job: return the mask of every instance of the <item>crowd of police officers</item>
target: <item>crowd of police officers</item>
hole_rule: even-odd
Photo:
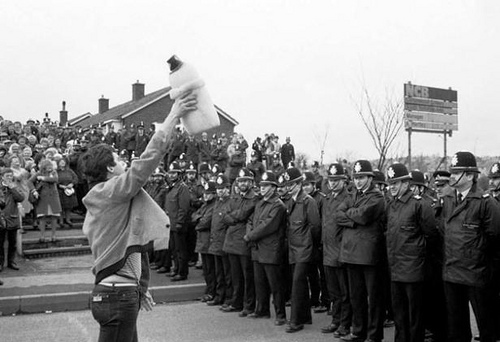
[[[169,249],[155,251],[152,267],[178,281],[188,278],[189,263],[197,259],[202,265],[206,288],[200,300],[225,312],[251,319],[270,319],[272,303],[276,326],[284,326],[287,333],[298,332],[312,322],[312,312],[328,312],[332,318],[330,324],[320,330],[344,341],[382,342],[384,324],[394,321],[396,342],[449,341],[472,341],[469,302],[472,307],[480,335],[475,338],[481,341],[495,341],[500,338],[500,249],[498,245],[500,232],[500,162],[489,168],[490,190],[488,194],[479,189],[477,183],[479,172],[474,155],[469,152],[458,152],[452,157],[450,171],[436,171],[433,176],[433,191],[431,196],[422,172],[408,170],[405,165],[398,163],[389,166],[385,173],[373,170],[369,160],[357,160],[349,173],[341,163],[330,164],[325,180],[308,171],[303,172],[293,165],[279,174],[266,170],[257,176],[248,168],[240,168],[234,183],[215,166],[204,163],[184,169],[173,161],[165,171],[158,169],[145,188],[166,211],[170,219],[171,235]],[[291,306],[288,320],[285,308]]]

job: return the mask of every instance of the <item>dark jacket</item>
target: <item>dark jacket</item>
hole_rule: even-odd
[[[137,133],[135,139],[135,144],[136,144],[134,149],[135,151],[135,156],[139,158],[144,151],[149,142],[150,138],[149,137],[146,133],[143,133],[143,135],[139,135],[139,133]]]
[[[5,206],[0,212],[0,213],[5,219],[5,223],[6,227],[2,227],[0,224],[0,229],[14,230],[19,229],[20,225],[19,213],[17,205],[18,203],[23,201],[25,197],[19,188],[17,187],[10,188],[2,184],[0,185],[3,199]]]
[[[254,212],[247,225],[247,236],[250,241],[252,249],[252,260],[260,263],[271,264],[283,264],[286,251],[285,240],[285,233],[287,221],[286,208],[276,192],[269,200],[262,199],[256,204]]]
[[[258,186],[261,180],[262,175],[266,170],[262,162],[258,161],[252,162],[254,161],[249,161],[251,162],[247,163],[247,168],[254,173],[254,180],[256,185]]]
[[[340,254],[340,249],[342,237],[343,227],[337,224],[335,217],[337,209],[347,198],[349,194],[345,188],[336,195],[332,192],[329,193],[325,199],[322,208],[322,234],[323,256],[323,266],[340,267],[341,263],[339,262]]]
[[[437,236],[436,222],[434,218],[434,212],[428,203],[419,196],[414,196],[412,192],[409,190],[399,198],[393,198],[388,205],[387,214],[387,231],[386,235],[387,249],[387,253],[391,276],[391,281],[404,282],[420,282],[424,280],[424,268],[426,257],[426,240]]]
[[[471,189],[463,201],[458,205],[454,194],[444,197],[442,210],[444,229],[444,251],[443,280],[469,286],[484,286],[489,280],[493,249],[498,248],[495,244],[499,231],[499,216],[492,198],[478,189],[475,184]]]
[[[197,235],[195,252],[207,254],[208,253],[210,242],[210,233],[213,211],[216,199],[215,198],[210,201],[203,204],[192,216],[192,221],[196,224],[195,228]]]
[[[246,227],[249,217],[253,214],[258,198],[253,190],[250,188],[244,196],[238,195],[231,198],[229,208],[229,212],[222,216],[222,221],[228,226],[223,247],[223,251],[227,253],[241,255],[250,255],[250,250],[248,244],[243,238],[246,233]]]
[[[384,253],[383,234],[383,226],[381,223],[385,209],[384,195],[372,186],[362,194],[356,192],[348,197],[344,203],[340,205],[336,213],[336,220],[338,225],[344,227],[340,253],[340,261],[346,263],[364,265],[376,265],[379,261]]]
[[[213,213],[212,218],[210,234],[210,244],[208,252],[209,254],[218,255],[225,255],[225,252],[223,252],[223,246],[228,225],[223,222],[223,216],[230,211],[230,205],[229,207],[231,201],[230,197],[222,199],[217,199],[213,209]]]
[[[165,196],[164,209],[170,220],[170,225],[171,231],[178,232],[187,233],[187,228],[190,218],[190,197],[188,188],[182,181],[178,180],[174,184],[167,188],[167,192]]]
[[[288,222],[287,233],[289,256],[289,263],[292,264],[312,261],[313,255],[313,248],[314,240],[320,238],[320,218],[317,205],[313,198],[305,193],[301,189],[295,201],[291,197],[287,202]]]

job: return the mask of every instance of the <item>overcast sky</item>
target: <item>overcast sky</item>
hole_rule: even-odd
[[[25,121],[29,118],[41,119],[46,111],[56,120],[64,99],[71,118],[87,112],[96,113],[100,95],[110,98],[110,107],[131,100],[131,84],[138,80],[145,84],[148,93],[169,85],[166,60],[173,54],[194,64],[205,80],[214,102],[240,122],[236,130],[243,133],[251,143],[257,136],[273,132],[281,137],[290,136],[297,149],[318,160],[321,142],[327,133],[325,163],[342,156],[350,159],[376,158],[377,154],[353,104],[364,82],[373,97],[383,98],[388,90],[403,99],[403,83],[410,81],[415,84],[443,88],[451,87],[458,91],[459,130],[449,140],[448,151],[468,150],[480,155],[500,155],[498,92],[500,88],[500,1],[329,1],[263,0],[175,1],[31,0],[27,1],[3,1],[0,7],[0,113],[4,118]],[[439,134],[413,134],[412,154],[443,154],[443,139]],[[407,155],[407,134],[402,130],[394,154]]]

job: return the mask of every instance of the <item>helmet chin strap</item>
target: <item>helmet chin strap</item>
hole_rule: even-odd
[[[453,183],[450,182],[449,184],[452,188],[453,187],[457,184],[458,184],[465,174],[465,172],[462,172],[462,175],[460,176],[458,180],[457,180]]]

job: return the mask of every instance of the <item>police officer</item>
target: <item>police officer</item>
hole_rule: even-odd
[[[391,278],[391,288],[395,325],[395,342],[424,342],[423,305],[423,296],[425,268],[426,240],[437,235],[436,225],[433,212],[429,204],[413,193],[409,188],[411,177],[406,166],[397,162],[388,168],[387,177],[392,198],[387,209],[387,252]]]
[[[322,209],[322,223],[323,261],[326,283],[332,305],[332,319],[331,323],[320,330],[324,333],[333,333],[336,338],[348,335],[351,327],[352,309],[350,304],[347,271],[344,265],[339,261],[341,240],[343,227],[338,225],[335,219],[336,211],[339,205],[343,203],[349,195],[346,188],[347,177],[344,172],[343,164],[335,163],[330,165],[327,171],[328,177],[328,186],[330,190],[326,196]]]
[[[255,208],[258,198],[253,189],[254,174],[247,168],[241,168],[236,179],[236,186],[238,189],[238,193],[233,195],[229,207],[229,211],[222,216],[222,222],[228,225],[223,247],[223,251],[227,253],[231,269],[232,293],[231,305],[223,309],[224,312],[241,312],[242,318],[255,311],[255,293],[253,268],[249,246],[244,239],[247,223]]]
[[[275,174],[267,170],[262,176],[260,184],[260,192],[262,197],[257,203],[253,214],[247,226],[247,231],[244,239],[249,242],[252,247],[252,256],[256,295],[256,303],[255,312],[247,316],[251,318],[263,318],[270,317],[270,297],[272,293],[274,307],[276,315],[275,325],[279,326],[286,324],[284,281],[282,269],[284,263],[285,253],[286,208],[276,191],[278,185]]]
[[[189,215],[190,215],[200,208],[203,203],[204,188],[202,184],[198,181],[197,176],[197,168],[194,163],[190,162],[189,166],[185,169],[185,183],[188,188],[190,197],[190,210]],[[198,260],[198,256],[196,252],[195,254],[196,238],[195,224],[190,218],[188,221],[188,242],[187,240],[188,248],[188,266],[194,266]]]
[[[380,342],[383,338],[383,290],[382,271],[380,266],[383,250],[383,227],[380,221],[384,218],[385,208],[384,197],[374,186],[372,182],[374,175],[371,163],[366,160],[359,160],[354,164],[353,173],[354,183],[356,191],[338,208],[336,218],[337,224],[343,227],[343,233],[340,254],[340,261],[346,264],[348,276],[351,305],[353,310],[352,333],[340,338],[345,341],[361,341]]]
[[[292,270],[291,309],[290,323],[285,332],[293,333],[303,329],[304,325],[312,322],[309,292],[309,288],[307,279],[308,269],[313,258],[313,250],[314,240],[319,238],[320,232],[320,219],[317,205],[312,197],[306,194],[302,189],[303,175],[297,168],[289,168],[284,172],[284,177],[287,183],[287,189],[291,197],[287,202],[288,222],[287,232],[288,244],[289,260]]]
[[[178,281],[187,279],[188,273],[188,260],[189,256],[187,243],[188,239],[188,226],[190,219],[190,197],[188,188],[181,178],[181,169],[178,163],[174,162],[169,165],[167,173],[167,180],[168,186],[165,198],[164,209],[169,217],[171,234],[170,245],[173,258],[175,262],[174,269],[170,274],[172,281]]]
[[[450,170],[450,186],[457,190],[452,194],[444,197],[442,213],[444,228],[444,255],[443,276],[448,316],[448,341],[460,342],[471,341],[471,332],[469,314],[469,302],[471,303],[477,320],[480,333],[480,341],[495,341],[490,307],[491,299],[488,289],[490,278],[492,256],[490,248],[494,247],[495,240],[498,235],[498,216],[492,197],[478,189],[477,182],[479,171],[477,167],[475,156],[469,152],[462,151],[454,154],[452,158]]]

